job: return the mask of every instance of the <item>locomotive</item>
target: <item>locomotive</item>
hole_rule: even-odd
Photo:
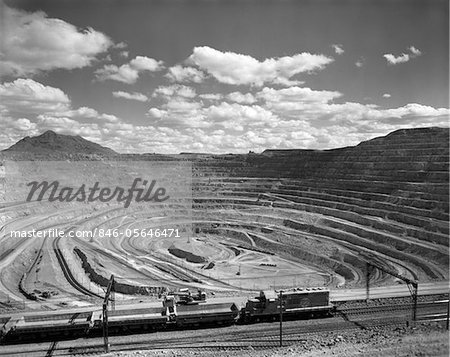
[[[245,306],[242,310],[239,319],[243,322],[257,322],[266,320],[275,320],[279,317],[280,311],[280,295],[281,297],[281,312],[285,319],[322,317],[329,316],[333,308],[329,300],[329,290],[324,288],[310,288],[300,289],[283,290],[279,296],[276,291],[261,291],[259,296],[248,300]]]

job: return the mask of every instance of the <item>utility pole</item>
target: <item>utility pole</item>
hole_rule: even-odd
[[[280,348],[282,345],[282,329],[283,315],[283,311],[282,296],[283,292],[284,291],[280,290],[279,295],[279,304],[280,322],[280,334],[279,338],[280,344]]]
[[[110,347],[108,337],[108,311],[107,311],[109,299],[110,299],[110,295],[114,288],[114,275],[111,275],[107,288],[107,289],[103,303],[102,315],[103,317],[103,332],[104,342],[105,352],[108,353],[110,352]]]
[[[399,279],[405,282],[410,292],[412,299],[413,306],[412,309],[412,321],[415,326],[417,315],[417,306],[418,284],[418,280],[410,279],[398,273],[394,269],[385,266],[385,265],[375,254],[371,253],[364,252],[360,252],[359,255],[361,257],[366,261],[366,301],[369,301],[369,294],[370,276],[372,272],[375,268]]]

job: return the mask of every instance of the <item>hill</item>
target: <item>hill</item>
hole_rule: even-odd
[[[116,151],[85,139],[80,136],[62,135],[49,130],[38,136],[32,137],[27,136],[16,143],[3,152],[10,152],[32,153],[40,155],[59,153],[72,154],[79,154],[107,156],[117,155]]]

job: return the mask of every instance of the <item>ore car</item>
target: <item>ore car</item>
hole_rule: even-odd
[[[166,296],[163,305],[165,309],[164,314],[167,318],[168,325],[180,327],[187,327],[191,326],[195,327],[213,325],[228,325],[236,322],[239,316],[239,310],[235,303],[218,303],[188,304],[177,305],[173,296]]]
[[[156,330],[164,329],[167,320],[165,316],[163,316],[163,308],[133,308],[131,309],[115,310],[108,312],[108,328],[111,333],[118,333],[122,332],[126,333],[139,331]],[[100,329],[103,324],[103,320],[102,311],[100,310],[94,313],[94,329]]]

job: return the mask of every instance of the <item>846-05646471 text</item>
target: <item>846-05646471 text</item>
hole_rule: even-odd
[[[181,238],[179,229],[167,228],[160,229],[160,228],[152,229],[127,229],[123,230],[115,229],[101,229],[95,228],[92,230],[64,230],[53,228],[52,229],[40,230],[33,229],[31,230],[13,230],[9,232],[11,238],[29,238],[36,237],[34,238],[48,237],[53,238],[66,236],[71,237],[82,238],[101,237],[99,238],[108,237],[119,238],[117,237],[136,238],[140,237],[143,238]]]

